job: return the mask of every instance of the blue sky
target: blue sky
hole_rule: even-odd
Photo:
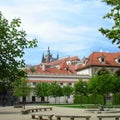
[[[8,20],[12,20],[14,18],[20,18],[22,22],[21,26],[22,27],[20,28],[25,30],[27,34],[29,39],[36,38],[38,41],[38,47],[33,49],[27,49],[25,52],[25,56],[24,56],[26,64],[30,64],[35,65],[40,63],[41,62],[41,58],[43,53],[45,54],[47,50],[47,49],[49,45],[53,57],[56,57],[57,53],[59,53],[59,57],[70,56],[78,56],[81,60],[84,56],[87,57],[93,52],[98,52],[101,48],[103,51],[114,52],[118,52],[120,51],[117,47],[117,46],[112,44],[111,41],[104,37],[98,30],[101,27],[107,28],[111,26],[112,25],[112,21],[103,19],[103,16],[111,9],[104,3],[100,1],[102,0],[5,0],[1,0],[0,3],[0,11],[2,11],[2,13]]]

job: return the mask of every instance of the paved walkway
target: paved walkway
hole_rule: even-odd
[[[0,120],[34,120],[32,119],[31,118],[31,113],[26,115],[22,115],[21,112],[22,108],[15,108],[12,106],[10,107],[0,107]],[[87,111],[85,111],[85,109],[68,108],[60,107],[53,107],[53,110],[51,111],[45,111],[46,112],[57,114],[61,114],[74,115],[81,115],[79,114],[84,115],[84,114],[86,115],[90,115],[93,116],[89,119],[91,120],[98,120],[96,116],[97,114],[98,113],[94,113]],[[40,107],[41,106],[37,106],[33,105],[35,106],[26,106],[26,108]],[[116,114],[120,114],[120,113],[102,113],[105,114],[111,114],[115,115]],[[74,120],[85,120],[84,118],[78,119],[77,118]],[[107,119],[103,119],[106,120],[114,120],[113,118],[109,119],[111,118]],[[56,120],[55,116],[54,118],[53,116],[53,120]],[[64,120],[70,120],[66,118],[67,119],[61,119]],[[44,111],[40,111],[43,113]]]

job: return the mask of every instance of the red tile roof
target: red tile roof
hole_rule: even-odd
[[[120,58],[120,52],[113,53],[101,52],[93,52],[88,58],[88,60],[86,64],[84,65],[79,65],[76,70],[78,70],[86,68],[92,66],[111,66],[114,67],[112,66],[116,67],[120,67],[120,63],[117,63],[115,60],[115,59]],[[104,56],[105,58],[105,63],[101,63],[99,60],[100,56],[101,57]]]
[[[33,73],[40,74],[61,74],[65,75],[72,74],[70,72],[65,69],[59,69],[55,67],[53,68],[46,68],[43,70],[39,65],[35,67],[35,72],[33,72]],[[28,69],[26,69],[27,74],[28,73],[32,73],[32,72]]]
[[[48,66],[52,66],[60,64],[63,62],[72,61],[78,60],[80,59],[76,56],[72,56],[74,57],[69,57],[61,58],[57,60],[47,63],[41,63]]]

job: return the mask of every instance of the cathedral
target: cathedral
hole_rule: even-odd
[[[51,52],[50,54],[50,49],[48,45],[48,47],[47,54],[45,56],[43,52],[43,54],[41,63],[48,63],[59,59],[59,56],[58,53],[56,58],[53,58]]]

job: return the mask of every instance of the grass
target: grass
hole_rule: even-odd
[[[84,108],[91,109],[98,109],[99,108],[99,104],[94,105],[96,104],[81,104],[83,105],[79,104],[41,104],[39,105],[51,106],[55,106],[64,107],[71,108],[75,108],[86,109]],[[120,105],[115,105],[107,104],[103,107],[108,108],[120,108]]]

